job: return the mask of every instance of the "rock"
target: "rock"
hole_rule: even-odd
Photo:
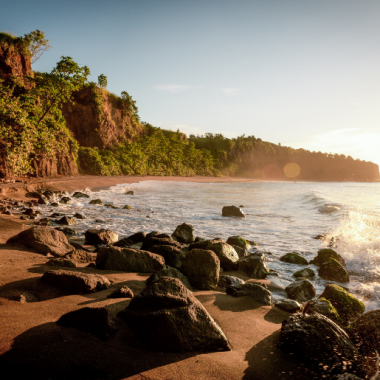
[[[129,272],[137,272],[150,273],[165,268],[165,261],[163,257],[159,255],[146,251],[127,248],[111,247],[103,247],[97,252],[96,263],[97,268],[105,270],[115,270]]]
[[[287,286],[285,289],[288,298],[302,302],[310,300],[314,297],[315,297],[316,293],[314,286],[310,281],[305,278],[299,278]]]
[[[118,234],[110,230],[104,229],[90,229],[85,232],[85,239],[87,244],[93,245],[102,244],[106,244],[110,245],[118,241]]]
[[[275,306],[286,312],[291,313],[295,313],[299,312],[302,308],[302,305],[296,301],[294,300],[285,299],[281,299],[281,300],[275,303]]]
[[[240,236],[232,236],[227,239],[227,243],[233,246],[237,246],[245,250],[249,250],[251,247],[251,246],[248,241],[243,238]]]
[[[182,224],[177,226],[175,230],[172,235],[172,236],[176,238],[178,242],[186,243],[189,244],[193,242],[194,242],[194,227],[191,225],[184,223]]]
[[[137,243],[143,242],[146,236],[146,233],[144,232],[138,232],[134,234],[129,236],[129,237],[124,238],[113,244],[113,246],[123,247],[124,248]]]
[[[134,333],[148,349],[157,351],[170,352],[213,351],[225,351],[230,349],[227,339],[220,328],[215,322],[202,305],[178,279],[164,277],[152,283],[141,293],[133,298],[128,307],[118,315],[127,321]]]
[[[126,205],[122,208],[124,209],[128,209],[129,210],[133,208],[129,205]]]
[[[107,222],[105,220],[97,219],[96,220],[95,218],[94,223],[104,224]]]
[[[58,207],[60,205],[58,203],[54,202],[53,203],[52,202],[50,206],[54,207]]]
[[[90,204],[94,204],[103,205],[103,201],[100,199],[95,199],[93,200],[92,200],[88,203]]]
[[[38,200],[38,204],[41,205],[48,205],[49,203],[48,199],[45,196],[41,194],[40,198]]]
[[[47,254],[51,254],[56,257],[60,257],[73,250],[75,248],[71,245],[70,245],[64,233],[48,227],[36,226],[24,231],[13,237],[8,240],[7,244],[13,243],[17,244],[21,244],[29,248],[34,249],[40,253],[47,255]]]
[[[375,356],[376,352],[380,354],[380,310],[378,309],[367,312],[359,317],[359,318],[350,325],[349,333],[353,340],[356,344],[362,354],[368,356]]]
[[[31,208],[26,209],[23,213],[25,215],[31,216],[31,215],[35,214],[34,210]]]
[[[97,308],[86,307],[81,309],[70,312],[61,316],[57,322],[59,324],[65,327],[78,329],[89,333],[96,336],[102,340],[106,340],[112,337],[117,332],[118,328],[114,321],[110,318],[108,310],[105,307]]]
[[[87,218],[83,215],[79,213],[75,213],[73,217],[79,219],[85,219]]]
[[[71,245],[77,250],[83,250],[87,252],[91,252],[86,248],[81,245],[81,244],[74,242],[70,242]]]
[[[321,370],[326,378],[328,374],[345,372],[349,366],[348,362],[354,363],[359,353],[356,348],[349,338],[345,331],[332,321],[323,315],[316,313],[309,315],[299,313],[289,317],[282,322],[280,348],[284,351],[293,355],[293,357],[303,362],[314,365]]]
[[[63,216],[57,223],[65,225],[73,225],[77,223],[76,219],[75,218],[71,218],[66,216]]]
[[[305,306],[304,309],[304,313],[309,314],[313,314],[311,313],[316,312],[325,316],[333,321],[338,324],[342,324],[342,321],[336,308],[332,305],[330,301],[329,301],[323,297],[319,297],[317,300],[313,300],[308,302]]]
[[[230,245],[234,248],[238,255],[239,259],[243,258],[249,255],[248,251],[238,246],[232,245]]]
[[[132,190],[128,191],[124,194],[127,195],[134,195],[134,191],[130,191]]]
[[[315,272],[310,268],[307,268],[300,270],[294,273],[293,276],[299,278],[297,277],[302,277],[306,278],[313,277],[315,276]]]
[[[231,295],[235,297],[248,296],[265,305],[272,305],[272,295],[265,284],[257,283],[247,283],[236,286],[231,285],[226,288],[226,293]]]
[[[161,255],[165,260],[166,265],[168,265],[175,268],[180,269],[182,265],[182,262],[186,256],[186,253],[181,250],[181,249],[175,246],[169,245],[158,245],[150,248],[149,251],[156,254]]]
[[[226,289],[227,287],[231,285],[234,286],[238,286],[245,283],[245,281],[237,277],[228,275],[223,275],[219,277],[218,287],[220,287]]]
[[[212,290],[216,289],[219,280],[220,262],[215,253],[209,250],[193,249],[186,256],[182,262],[181,271],[187,276],[194,287],[200,290]]]
[[[314,239],[320,240],[324,240],[327,236],[327,234],[319,234],[315,236]]]
[[[62,197],[60,201],[59,202],[59,203],[64,204],[68,204],[72,203],[72,202],[71,198],[67,197]]]
[[[42,194],[36,191],[34,192],[27,192],[25,195],[25,197],[29,198],[33,198],[40,199],[40,198]]]
[[[312,260],[311,259],[310,264],[313,264],[317,266],[321,266],[327,259],[332,258],[333,258],[339,262],[342,266],[346,266],[346,263],[343,257],[335,251],[331,249],[322,249],[318,251],[318,255]]]
[[[222,210],[222,216],[226,217],[230,216],[241,217],[245,218],[245,214],[244,213],[239,207],[233,206],[224,206]]]
[[[143,244],[141,248],[143,250],[149,250],[154,246],[163,245],[167,245],[174,246],[180,248],[184,247],[183,246],[183,245],[177,242],[170,237],[168,238],[162,238],[154,236],[148,237],[148,235],[147,235],[143,242]]]
[[[133,298],[134,296],[134,295],[131,289],[125,285],[123,285],[106,297],[109,298]]]
[[[288,253],[281,257],[280,260],[281,261],[294,264],[304,265],[308,265],[308,261],[303,257],[297,253],[293,252],[292,253]]]
[[[70,260],[74,262],[75,263],[88,263],[93,262],[95,261],[95,257],[94,257],[88,252],[82,249],[76,249],[68,253],[64,256],[65,258]]]
[[[72,268],[76,268],[76,266],[74,262],[66,258],[56,258],[54,259],[50,259],[46,264],[46,265],[53,266],[67,267]]]
[[[89,198],[91,197],[87,194],[86,194],[78,191],[74,193],[73,196],[75,198]]]
[[[90,293],[99,291],[107,289],[110,285],[110,281],[105,277],[100,275],[92,274],[87,274],[83,273],[64,270],[47,271],[41,278],[41,280],[65,291],[70,294],[77,294]]]
[[[155,281],[163,277],[175,278],[181,281],[184,286],[192,292],[193,288],[187,276],[186,276],[177,269],[169,266],[168,266],[164,269],[162,269],[154,273],[146,280],[147,284],[148,285],[149,285]]]
[[[259,279],[265,279],[269,273],[269,269],[266,263],[265,255],[262,253],[255,253],[241,259],[237,262],[237,266],[238,270],[246,273],[249,277]]]
[[[59,231],[65,234],[65,236],[70,236],[68,237],[76,235],[76,231],[70,228],[66,227],[56,227],[55,230]]]
[[[321,296],[328,300],[337,310],[344,323],[347,324],[358,317],[365,312],[365,307],[363,303],[348,292],[344,289],[338,285],[334,284],[328,284],[325,289]]]
[[[319,272],[320,277],[325,278],[323,279],[331,280],[339,282],[349,282],[349,275],[348,273],[338,261],[333,258],[328,258],[327,261],[323,262],[320,267]]]

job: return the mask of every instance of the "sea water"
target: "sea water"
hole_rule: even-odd
[[[328,242],[314,239],[317,234],[327,234],[336,237],[336,245],[334,249],[345,258],[351,282],[342,285],[365,303],[367,310],[380,308],[380,183],[363,183],[345,182],[341,183],[293,182],[198,183],[194,182],[145,181],[139,183],[117,185],[110,188],[96,191],[85,191],[91,198],[73,198],[74,203],[60,206],[53,211],[72,215],[76,212],[84,214],[87,219],[81,220],[74,227],[80,239],[88,228],[107,228],[119,233],[120,238],[139,231],[157,231],[171,234],[179,224],[185,222],[194,226],[195,235],[208,239],[215,238],[226,239],[230,236],[238,235],[258,243],[254,250],[264,251],[269,268],[278,271],[278,277],[268,277],[282,289],[294,280],[293,273],[304,267],[279,261],[280,257],[288,252],[298,252],[309,261],[316,256],[318,250],[327,246]],[[221,217],[222,207],[228,205],[241,206],[247,218]],[[311,279],[319,295],[327,284],[335,282],[322,280],[318,275]],[[101,198],[104,203],[110,203],[119,208],[113,209],[98,205],[90,205],[89,200]],[[44,214],[48,215],[53,209],[49,206],[43,206]],[[136,195],[125,195],[127,190],[133,190]],[[126,205],[130,205],[132,210],[121,209]],[[310,266],[318,274],[318,268],[310,264]]]

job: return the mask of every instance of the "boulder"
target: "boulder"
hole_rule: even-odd
[[[102,244],[106,244],[110,245],[118,241],[118,234],[110,230],[104,229],[90,229],[85,232],[85,239],[87,244],[93,245]]]
[[[306,269],[302,269],[294,273],[293,276],[297,278],[302,277],[306,278],[313,277],[315,276],[315,272],[310,268],[304,268]]]
[[[354,363],[359,353],[344,330],[328,318],[318,313],[309,314],[303,314],[299,313],[285,319],[282,323],[280,343],[280,348],[287,353],[291,353],[293,357],[305,363],[314,365],[323,372],[323,377],[332,378],[330,376],[335,373],[341,373],[345,371],[350,367],[349,363]]]
[[[89,198],[91,197],[87,194],[77,191],[78,192],[75,192],[72,196],[75,198]]]
[[[64,216],[59,220],[56,222],[63,225],[73,225],[77,223],[76,219],[74,218],[69,217],[65,216]]]
[[[122,239],[121,239],[112,245],[115,246],[121,247],[123,248],[128,247],[137,243],[139,243],[143,242],[146,236],[146,233],[144,232],[138,232],[136,233],[131,235]]]
[[[219,277],[218,287],[220,287],[225,289],[229,286],[237,286],[241,285],[245,283],[245,281],[237,277],[228,275],[223,275]]]
[[[72,203],[72,202],[71,198],[64,196],[66,197],[62,197],[60,201],[59,202],[59,203],[64,204],[68,204]]]
[[[38,204],[41,205],[47,205],[49,204],[49,200],[45,196],[41,194],[40,198],[38,200]]]
[[[87,307],[67,313],[61,316],[57,322],[59,324],[65,327],[78,329],[89,333],[96,336],[102,340],[106,340],[112,337],[117,332],[118,328],[114,321],[110,318],[108,310],[104,307],[98,308]]]
[[[91,204],[103,205],[103,201],[100,199],[96,199],[92,200],[88,203]]]
[[[267,285],[259,283],[246,283],[236,286],[231,285],[226,288],[226,293],[231,295],[235,297],[248,296],[265,305],[272,305],[272,293],[268,290]]]
[[[340,286],[335,284],[328,284],[325,289],[321,296],[328,300],[337,310],[344,323],[347,324],[352,321],[358,318],[365,311],[365,307],[363,303],[347,291]]]
[[[87,218],[83,215],[79,213],[75,213],[73,217],[79,219],[85,219]]]
[[[286,299],[281,299],[275,303],[275,306],[281,309],[282,310],[292,314],[295,313],[299,312],[302,308],[302,305],[298,302],[294,300]]]
[[[95,257],[93,256],[88,252],[82,249],[76,249],[64,255],[65,259],[69,259],[75,263],[88,263],[93,262],[95,261]]]
[[[216,289],[219,280],[220,262],[215,253],[209,250],[193,249],[187,254],[182,263],[181,270],[187,276],[194,287],[201,290],[212,290]]]
[[[154,273],[146,280],[147,284],[148,285],[149,285],[155,281],[163,277],[175,278],[181,281],[184,286],[192,292],[193,288],[187,276],[186,276],[177,269],[169,266],[168,266],[164,269],[162,269]]]
[[[338,261],[333,258],[329,257],[326,261],[322,263],[318,271],[320,276],[321,277],[325,279],[340,282],[349,282],[349,275],[348,273]]]
[[[96,263],[97,268],[105,270],[115,270],[129,272],[138,272],[149,273],[165,268],[165,261],[163,257],[147,251],[130,249],[131,248],[107,247],[103,247],[97,252]]]
[[[220,351],[230,350],[230,346],[223,332],[208,313],[203,306],[178,279],[164,277],[152,283],[141,293],[133,298],[127,308],[119,314],[120,318],[126,320],[135,334],[148,349],[163,352]]]
[[[20,244],[32,249],[34,249],[40,253],[47,255],[47,254],[51,254],[56,257],[60,257],[73,250],[75,248],[71,245],[70,245],[64,233],[48,227],[36,226],[24,231],[13,237],[8,240],[7,243],[11,243]]]
[[[50,259],[46,264],[46,265],[53,266],[65,267],[72,268],[76,268],[76,266],[74,262],[66,258],[56,258],[54,259]]]
[[[123,205],[123,209],[128,209],[129,210],[133,208],[129,205],[125,205],[124,207]]]
[[[175,268],[180,269],[182,265],[182,262],[186,256],[186,252],[185,252],[178,247],[171,245],[158,245],[150,248],[149,251],[156,254],[160,255],[165,259],[165,263],[170,266]]]
[[[240,236],[232,236],[228,238],[226,242],[231,245],[233,246],[237,246],[245,250],[249,250],[251,247],[250,243],[246,240]]]
[[[65,291],[70,294],[77,294],[90,293],[99,291],[107,289],[110,285],[110,281],[105,277],[100,275],[92,274],[87,274],[79,272],[70,271],[64,270],[57,270],[45,272],[41,279],[43,281],[61,289]]]
[[[134,195],[134,191],[130,190],[131,191],[126,191],[125,195]]]
[[[123,285],[106,297],[109,298],[133,298],[134,296],[134,295],[131,289],[125,285]]]
[[[226,217],[230,216],[241,217],[245,218],[245,214],[244,213],[239,207],[233,206],[224,206],[222,210],[222,216]]]
[[[280,259],[280,261],[281,261],[294,264],[304,265],[308,265],[308,261],[303,257],[297,253],[293,252],[283,255]]]
[[[179,242],[190,244],[190,243],[194,242],[194,227],[191,225],[184,223],[182,224],[177,226],[175,230],[172,235]]]
[[[319,250],[317,255],[314,259],[310,261],[310,264],[313,264],[317,266],[321,266],[327,259],[332,258],[338,261],[342,266],[346,266],[346,262],[342,256],[332,249],[322,249],[320,250]]]
[[[380,310],[378,309],[367,312],[359,317],[359,318],[350,325],[349,333],[353,340],[359,348],[359,351],[363,354],[367,356],[375,356],[376,352],[380,354]]]
[[[302,302],[310,300],[315,297],[316,293],[314,286],[308,279],[304,278],[299,278],[287,286],[285,289],[288,298]]]
[[[184,245],[181,244],[176,241],[169,236],[170,237],[159,237],[157,236],[163,236],[162,235],[150,236],[147,235],[143,242],[143,244],[141,248],[143,250],[149,250],[154,246],[163,245],[167,245],[174,246],[180,248],[182,248]]]
[[[59,231],[65,234],[65,236],[69,236],[68,237],[76,235],[76,231],[73,229],[66,227],[56,227],[55,230]]]
[[[248,251],[247,250],[235,245],[230,245],[234,248],[238,255],[239,259],[243,258],[249,255]]]
[[[259,279],[265,279],[269,273],[269,269],[266,263],[265,255],[262,253],[254,253],[241,259],[237,262],[237,266],[238,270],[246,273],[249,277]]]
[[[304,309],[304,313],[309,314],[313,314],[311,313],[316,312],[323,315],[340,325],[342,321],[336,308],[332,305],[330,301],[329,301],[323,297],[319,297],[317,300],[313,300],[308,302],[305,306]]]

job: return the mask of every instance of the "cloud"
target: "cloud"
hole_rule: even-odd
[[[167,84],[163,85],[158,85],[154,86],[155,89],[161,91],[166,91],[176,93],[187,90],[192,89],[196,89],[203,88],[200,86],[185,85],[173,84]]]
[[[234,96],[237,95],[238,91],[242,90],[240,89],[242,88],[236,88],[228,87],[224,87],[226,88],[222,88],[221,91],[226,94]]]

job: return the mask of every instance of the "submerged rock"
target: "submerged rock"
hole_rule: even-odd
[[[82,192],[77,191],[77,193],[76,191],[73,195],[74,198],[90,198],[90,196],[89,195]]]
[[[194,242],[194,228],[193,226],[189,224],[184,223],[182,224],[177,226],[175,230],[172,235],[179,242],[190,244],[190,243]]]
[[[280,260],[281,261],[294,264],[304,265],[308,265],[308,261],[303,257],[299,254],[294,252],[290,252],[292,253],[288,253],[281,257]]]
[[[258,283],[246,283],[236,286],[231,285],[226,288],[226,293],[231,295],[235,297],[248,296],[265,305],[272,305],[272,293],[268,290],[267,285]]]
[[[287,295],[290,299],[296,300],[302,302],[310,300],[315,297],[316,293],[314,286],[310,281],[305,278],[301,278],[296,280],[290,284],[285,288]]]
[[[308,277],[313,277],[315,276],[315,272],[310,268],[307,268],[300,270],[294,273],[293,276],[297,278],[299,277],[310,278]]]
[[[324,262],[322,263],[319,270],[319,274],[322,278],[339,282],[349,282],[349,275],[348,273],[338,261],[333,258],[329,258]]]
[[[100,244],[112,244],[118,241],[118,234],[110,230],[104,229],[90,229],[85,232],[85,237],[87,244],[95,245]]]
[[[77,223],[76,219],[74,218],[69,217],[65,216],[63,216],[57,223],[64,225],[73,225]]]
[[[134,191],[130,190],[128,191],[126,191],[125,195],[134,195],[135,194]]]
[[[96,199],[92,200],[88,203],[91,204],[103,205],[103,201],[100,199]]]
[[[228,217],[229,216],[241,217],[245,218],[245,214],[244,213],[239,207],[233,206],[224,206],[222,210],[222,216]]]
[[[161,278],[151,284],[141,293],[133,298],[128,307],[118,315],[127,321],[136,336],[151,350],[167,352],[216,351],[231,350],[227,339],[220,328],[208,313],[203,306],[179,280],[170,278]]]
[[[317,266],[320,266],[326,261],[330,258],[332,258],[338,261],[342,266],[346,266],[346,262],[342,256],[332,249],[321,249],[320,251],[319,249],[317,256],[309,262],[311,263],[309,264],[313,264]]]
[[[131,289],[125,285],[123,285],[106,297],[109,298],[133,298],[134,296],[134,295]]]
[[[55,230],[62,232],[66,235],[64,236],[68,236],[68,237],[76,235],[76,231],[73,229],[66,227],[56,227]]]
[[[265,279],[269,273],[269,269],[266,263],[265,255],[262,253],[255,253],[241,259],[237,262],[237,266],[238,270],[246,273],[249,277],[257,279]]]
[[[83,215],[79,213],[75,213],[73,217],[79,219],[85,219],[87,218]]]
[[[72,202],[71,198],[64,196],[66,197],[62,197],[60,201],[59,202],[59,203],[64,204],[68,204],[72,203]]]

